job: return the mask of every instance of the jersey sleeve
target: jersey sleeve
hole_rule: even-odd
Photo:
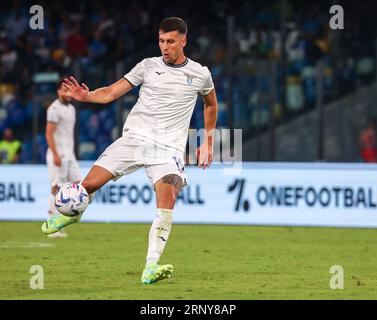
[[[206,69],[207,73],[206,80],[205,80],[202,88],[200,92],[198,93],[203,96],[207,95],[214,89],[214,85],[212,77],[210,72],[207,67]]]
[[[144,61],[139,62],[130,72],[123,76],[123,78],[124,78],[134,87],[141,85],[143,83],[145,74],[145,60],[142,60]]]
[[[58,111],[56,107],[52,105],[47,110],[47,122],[51,122],[58,123],[59,121],[59,116]]]

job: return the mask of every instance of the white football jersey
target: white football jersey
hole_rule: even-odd
[[[47,109],[47,122],[52,122],[58,124],[54,133],[54,139],[57,151],[59,156],[67,160],[75,159],[74,148],[74,130],[76,118],[76,110],[72,104],[63,104],[57,98]]]
[[[196,102],[198,94],[203,95],[209,94],[214,88],[214,84],[209,69],[187,58],[183,64],[179,65],[167,64],[162,57],[154,57],[145,59],[139,63],[128,73],[124,77],[134,87],[141,85],[139,93],[139,97],[135,105],[132,109],[124,125],[123,133],[152,143],[160,147],[167,149],[173,149],[184,153],[187,140],[190,121]]]

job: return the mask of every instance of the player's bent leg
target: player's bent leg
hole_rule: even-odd
[[[42,224],[42,228],[41,229],[44,234],[52,234],[57,232],[61,230],[71,224],[76,223],[80,221],[81,216],[70,217],[62,215],[61,213],[50,218]]]
[[[81,185],[85,188],[89,195],[92,194],[99,189],[106,183],[114,178],[114,176],[111,172],[106,169],[102,167],[97,165],[93,165],[91,169],[87,175],[81,183]]]
[[[63,228],[71,224],[79,221],[79,217],[68,217],[61,214],[56,211],[55,204],[55,200],[54,202],[55,197],[54,195],[58,192],[59,188],[56,184],[51,190],[52,194],[50,196],[50,209],[49,213],[52,212],[49,216],[48,220],[43,223],[41,228],[43,233],[47,235],[50,238],[65,238],[69,235],[65,232]]]
[[[93,200],[95,196],[95,192],[99,189],[105,184],[109,181],[114,178],[114,176],[111,172],[106,169],[102,167],[97,165],[93,165],[93,166],[88,174],[81,183],[82,186],[87,190],[89,197],[89,205]]]
[[[173,266],[169,264],[165,265],[158,265],[158,262],[163,252],[169,236],[172,224],[172,214],[176,198],[181,188],[182,182],[182,178],[179,176],[174,174],[170,174],[155,182],[155,188],[157,200],[157,212],[149,233],[149,244],[146,265],[142,275],[141,282],[144,284],[154,283],[161,280],[166,279],[171,277],[173,270]]]
[[[107,170],[102,167],[94,165],[91,169],[88,174],[80,184],[87,190],[88,194],[92,194],[110,180],[114,178],[113,174]],[[42,232],[46,234],[52,234],[57,232],[71,224],[78,223],[80,220],[82,215],[76,216],[67,216],[59,214],[59,215],[51,217],[47,221],[43,223],[42,228]]]

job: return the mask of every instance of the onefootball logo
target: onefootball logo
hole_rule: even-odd
[[[334,186],[321,186],[285,185],[260,185],[255,188],[255,204],[261,207],[296,208],[334,208],[345,209],[349,208],[364,209],[377,209],[377,192],[376,188],[368,187]],[[227,192],[235,194],[234,212],[244,211],[246,214],[251,208],[251,202],[249,198],[251,195],[245,192],[247,180],[243,178],[237,178],[227,187]]]

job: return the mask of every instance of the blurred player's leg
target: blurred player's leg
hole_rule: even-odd
[[[60,215],[57,211],[55,205],[54,201],[54,197],[59,188],[63,183],[67,181],[68,173],[68,166],[66,162],[62,162],[61,166],[59,167],[54,164],[52,154],[47,151],[46,160],[51,183],[51,193],[48,199],[48,219],[51,219]],[[68,235],[63,228],[57,232],[53,234],[48,234],[48,238],[66,238]]]
[[[110,180],[114,178],[114,175],[110,172],[102,167],[94,165],[88,174],[81,183],[83,187],[87,190],[88,194],[92,194]],[[47,234],[51,234],[57,232],[63,228],[71,224],[76,223],[80,221],[82,215],[78,216],[71,217],[65,216],[60,214],[47,220],[42,226],[42,232]]]
[[[57,214],[57,212],[54,201],[55,195],[58,190],[58,188],[57,186],[53,186],[52,188],[51,186],[51,193],[49,197],[48,198],[48,217],[52,217],[52,216]]]
[[[70,161],[69,162],[68,173],[68,178],[66,182],[74,182],[79,183],[81,180],[82,179],[80,169],[77,160],[72,160]]]
[[[58,186],[60,177],[64,175],[64,171],[59,173],[59,169],[61,171],[66,167],[64,166],[58,167],[54,164],[53,159],[52,153],[48,151],[46,155],[46,162],[50,180],[51,186],[51,193],[48,199],[48,217],[51,217],[57,213],[54,203],[54,196],[58,190]]]
[[[66,165],[66,169],[62,172],[58,169],[59,174],[60,178],[58,178],[59,182],[59,185],[66,183],[70,181],[76,182],[78,183],[81,179],[81,175],[79,166],[76,160],[69,160]],[[50,210],[54,213],[48,216],[51,218],[54,216],[60,215],[55,208],[54,197],[58,190],[57,186],[52,187],[52,195],[50,198]],[[48,235],[49,238],[64,238],[69,237],[67,233],[63,228],[59,231]]]
[[[164,250],[166,244],[169,237],[172,224],[172,215],[176,197],[180,190],[182,183],[182,179],[179,175],[173,174],[168,174],[156,182],[154,186],[155,186],[157,206],[157,210],[156,215],[151,227],[149,235],[149,244],[145,268],[143,272],[141,281],[145,284],[151,283],[168,278],[170,277],[173,271],[173,265],[158,265],[158,262]]]
[[[58,186],[53,186],[51,189],[51,194],[48,199],[48,203],[49,207],[48,216],[49,219],[53,218],[54,216],[58,216],[59,214],[56,209],[55,204],[55,200],[54,202],[56,192],[58,191]],[[61,229],[61,230],[57,232],[52,234],[48,234],[48,237],[51,238],[66,238],[69,236],[68,235],[64,229]]]

